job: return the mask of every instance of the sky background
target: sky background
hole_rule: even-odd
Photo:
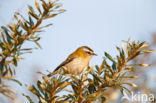
[[[16,70],[17,70],[16,74],[17,74],[16,78],[24,83],[22,84],[27,84],[32,83],[30,79],[33,77],[30,75],[35,73],[33,72],[40,71],[46,73],[46,70],[53,71],[62,61],[66,59],[67,56],[80,46],[86,45],[93,49],[98,55],[97,57],[93,57],[91,61],[90,65],[99,64],[102,62],[102,57],[105,51],[115,56],[117,53],[116,46],[121,46],[122,40],[128,40],[129,36],[133,40],[137,40],[144,41],[142,40],[151,41],[151,36],[156,30],[156,0],[59,0],[63,4],[62,8],[68,11],[55,17],[43,23],[44,24],[53,23],[54,25],[49,27],[45,29],[45,32],[41,33],[41,38],[40,43],[43,49],[34,50],[32,54],[27,54],[23,56],[24,60],[20,61],[18,66]],[[29,4],[34,6],[34,0],[0,0],[0,25],[5,25],[9,24],[12,18],[15,11],[19,11],[21,14],[25,15],[27,6]],[[25,43],[24,47],[36,46],[35,44],[29,43]]]

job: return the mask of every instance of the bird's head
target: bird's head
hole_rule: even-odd
[[[83,58],[92,58],[90,57],[94,56],[98,54],[95,54],[93,50],[87,46],[82,46],[78,48],[75,52],[77,54],[79,54],[77,55]]]

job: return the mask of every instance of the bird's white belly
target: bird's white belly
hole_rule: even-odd
[[[71,63],[66,64],[64,69],[66,70],[64,71],[70,74],[75,74],[73,75],[78,74],[79,74],[83,72],[88,66],[88,62],[85,60],[81,58],[75,58],[75,59],[70,62]]]

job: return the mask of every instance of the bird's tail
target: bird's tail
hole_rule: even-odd
[[[46,76],[50,77],[56,74],[57,74],[58,71],[55,71],[50,73]]]
[[[50,77],[57,74],[64,74],[64,70],[62,69],[57,69],[59,70],[55,70],[47,75],[49,77]]]

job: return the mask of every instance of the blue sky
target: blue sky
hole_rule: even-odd
[[[72,52],[77,48],[82,45],[86,45],[92,48],[98,55],[97,57],[93,57],[92,62],[91,60],[91,65],[96,64],[100,64],[102,61],[102,57],[105,50],[114,56],[118,53],[115,48],[117,45],[120,46],[123,40],[128,40],[129,36],[133,40],[150,40],[152,33],[156,31],[156,1],[154,0],[59,0],[63,4],[63,8],[68,11],[62,14],[61,14],[56,17],[44,22],[44,24],[53,23],[54,25],[45,29],[45,32],[41,33],[42,40],[41,38],[40,44],[44,48],[40,50],[34,50],[32,54],[27,54],[23,56],[25,59],[19,63],[17,74],[17,78],[23,81],[24,85],[31,81],[29,75],[33,72],[34,66],[37,66],[41,71],[45,72],[46,70],[53,71],[57,65],[58,65]],[[34,0],[3,0],[0,4],[0,10],[1,14],[0,19],[0,25],[4,25],[9,24],[10,20],[12,17],[15,11],[19,11],[20,13],[25,14],[26,10],[26,5],[29,4],[34,5]],[[35,46],[30,43],[26,43],[24,46],[26,47]]]

